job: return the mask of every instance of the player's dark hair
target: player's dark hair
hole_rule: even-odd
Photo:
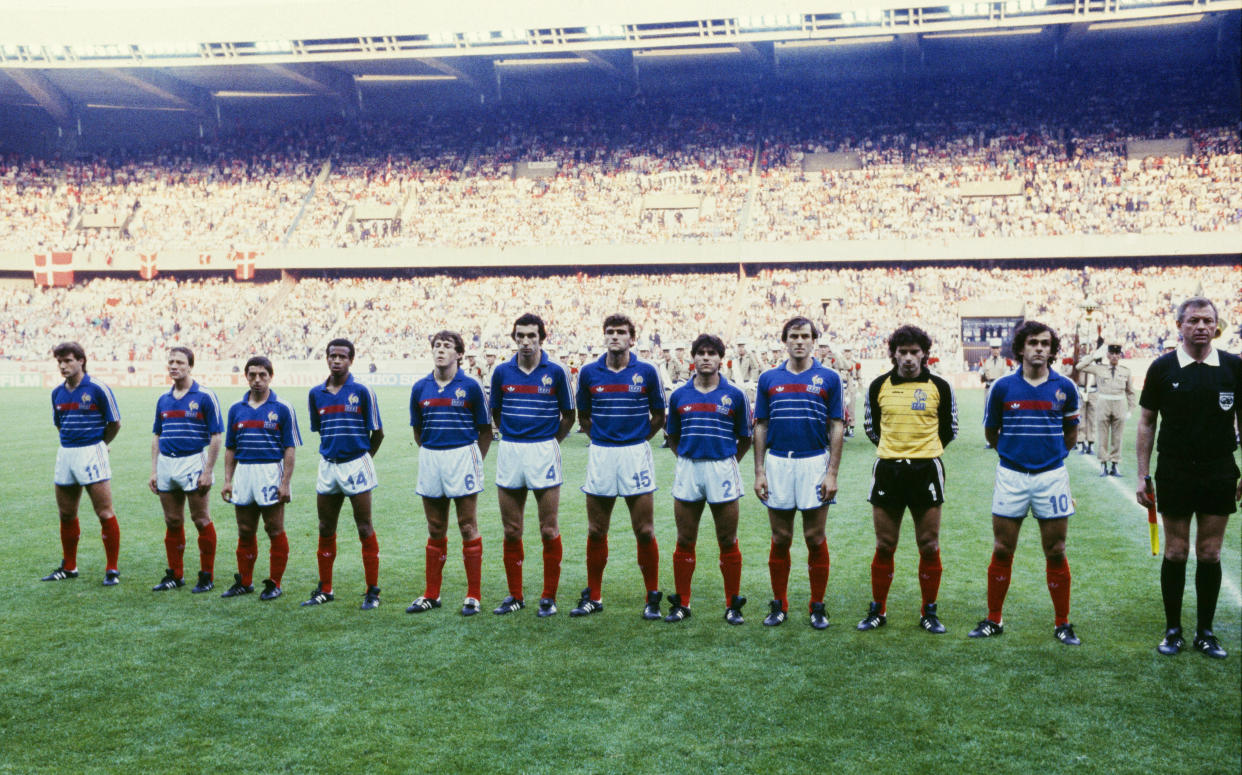
[[[813,321],[803,316],[795,316],[787,321],[782,327],[781,340],[783,343],[787,340],[789,332],[792,328],[810,325],[811,329],[812,339],[818,340],[821,333]]]
[[[518,318],[514,323],[511,332],[511,338],[515,339],[517,326],[528,326],[532,325],[537,326],[539,342],[546,341],[547,336],[545,323],[541,317],[533,313],[525,313]]]
[[[254,356],[247,360],[243,369],[243,374],[248,374],[249,369],[253,366],[265,369],[270,376],[274,376],[274,368],[270,359],[264,356]]]
[[[1060,339],[1055,330],[1046,324],[1037,321],[1029,320],[1023,323],[1015,332],[1012,344],[1012,350],[1016,359],[1021,363],[1022,359],[1022,351],[1026,341],[1030,336],[1037,335],[1047,332],[1051,335],[1051,346],[1049,354],[1050,361],[1058,354],[1060,345]]]
[[[430,345],[433,349],[436,343],[441,341],[450,343],[459,356],[464,354],[464,341],[461,335],[457,332],[445,330],[441,330],[430,337]]]
[[[924,354],[923,360],[925,364],[933,342],[929,335],[921,328],[911,325],[903,325],[896,329],[888,340],[888,347],[890,358],[894,356],[898,347],[903,346],[916,345],[922,349]]]
[[[627,328],[632,338],[636,337],[636,327],[632,320],[627,316],[617,313],[605,317],[602,328],[606,331],[608,328],[625,327]]]
[[[331,354],[331,347],[347,347],[349,360],[353,361],[355,357],[355,346],[350,340],[343,338],[335,338],[326,345],[325,352],[325,357]]]
[[[1185,318],[1186,310],[1207,307],[1212,309],[1214,317],[1219,321],[1219,313],[1214,303],[1208,298],[1201,296],[1195,296],[1185,300],[1177,307],[1176,322],[1179,328]]]
[[[194,355],[190,348],[183,346],[175,346],[170,348],[169,353],[180,353],[184,355],[189,366],[192,367],[195,365],[195,360]]]
[[[693,342],[691,346],[691,356],[695,356],[701,351],[707,350],[712,351],[723,358],[725,351],[725,347],[723,342],[719,337],[708,334],[700,334]]]
[[[86,373],[86,363],[87,359],[83,347],[78,343],[74,341],[67,341],[59,344],[52,350],[54,358],[59,358],[70,355],[83,362],[83,373]]]

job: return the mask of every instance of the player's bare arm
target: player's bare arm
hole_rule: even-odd
[[[821,496],[824,501],[829,501],[836,497],[838,490],[838,475],[843,445],[843,421],[839,419],[829,419],[829,457],[827,470],[820,486]]]
[[[221,490],[222,499],[226,502],[231,502],[233,494],[233,479],[237,465],[235,449],[226,449],[225,456],[224,481]]]
[[[651,411],[649,424],[650,426],[646,437],[648,441],[658,433],[664,427],[665,413],[662,409],[657,411]]]
[[[755,479],[754,484],[754,491],[760,499],[766,501],[768,497],[768,486],[764,461],[766,450],[767,419],[756,420],[753,432],[754,464]]]
[[[291,480],[293,472],[295,459],[295,447],[286,447],[284,451],[282,464],[283,468],[282,478],[278,488],[278,494],[279,502],[283,503],[287,503],[291,501]]]
[[[106,445],[109,445],[115,439],[119,432],[121,425],[120,421],[114,421],[106,424],[103,435],[103,440]]]
[[[210,436],[209,443],[207,449],[207,459],[204,469],[200,474],[198,492],[205,495],[209,490],[213,482],[213,474],[223,439],[223,433],[215,433]]]
[[[480,452],[481,458],[485,459],[492,442],[491,424],[477,426],[478,435],[479,437],[477,442]]]
[[[562,410],[560,424],[556,433],[556,439],[559,444],[568,436],[572,428],[576,418],[576,410]]]
[[[384,438],[384,434],[381,428],[370,431],[369,440],[369,455],[373,458],[377,455]]]
[[[158,494],[157,481],[158,481],[157,472],[159,453],[159,434],[153,434],[151,450],[152,466],[151,473],[148,484],[152,493]]]

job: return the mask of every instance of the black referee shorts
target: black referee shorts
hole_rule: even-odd
[[[1166,458],[1158,459],[1154,479],[1156,488],[1157,508],[1163,516],[1181,517],[1196,514],[1229,515],[1236,511],[1235,495],[1239,476],[1239,470],[1232,456],[1206,461],[1172,461]]]
[[[868,501],[874,505],[896,514],[901,514],[907,507],[914,511],[923,511],[944,502],[945,469],[939,458],[926,459],[877,459],[873,465],[872,484]]]

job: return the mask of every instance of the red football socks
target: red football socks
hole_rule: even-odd
[[[522,539],[509,539],[505,538],[502,545],[503,561],[509,595],[517,599],[523,599],[523,581],[524,547]]]
[[[1012,557],[1005,561],[1001,561],[994,553],[988,568],[987,595],[988,619],[997,623],[1002,623],[1002,611],[1004,602],[1011,579],[1012,569]]]
[[[167,527],[164,541],[168,566],[172,571],[175,578],[183,578],[184,574],[183,559],[185,544],[185,536],[184,525],[175,528]]]
[[[436,600],[440,598],[443,569],[446,562],[447,550],[447,538],[429,538],[425,550],[425,588],[423,596],[431,600]]]
[[[379,556],[379,546],[377,534],[373,532],[369,535],[360,538],[362,559],[365,583],[368,588],[378,586]]]
[[[289,553],[289,546],[286,533],[282,532],[270,538],[270,578],[279,588],[287,564]]]
[[[871,565],[872,600],[879,605],[881,614],[886,613],[886,601],[892,582],[894,574],[894,556],[892,551],[876,548]]]
[[[721,545],[720,550],[719,564],[723,579],[726,606],[731,604],[734,597],[740,594],[740,580],[742,568],[742,555],[737,541],[733,540],[729,545]]]
[[[236,553],[239,573],[241,577],[241,583],[246,586],[253,586],[253,572],[257,557],[258,547],[257,537],[253,535],[239,536]]]
[[[779,548],[774,541],[770,548],[770,553],[768,562],[774,599],[779,600],[783,610],[788,611],[788,603],[787,590],[791,564],[789,546]]]
[[[1066,557],[1062,555],[1057,561],[1047,560],[1046,565],[1046,581],[1053,602],[1056,627],[1068,623],[1070,604],[1071,580],[1070,568]]]
[[[644,541],[640,538],[637,542],[637,562],[641,571],[645,587],[647,592],[657,591],[659,587],[659,553],[657,540],[653,537],[648,541]]]
[[[591,599],[597,601],[602,601],[602,577],[608,558],[608,549],[607,536],[597,540],[588,535],[586,551],[587,582]]]
[[[76,570],[76,555],[80,532],[80,523],[76,518],[71,521],[60,521],[60,535],[62,546],[64,569],[68,571]]]
[[[330,595],[333,591],[333,571],[334,563],[337,553],[337,547],[336,534],[327,536],[319,535],[316,556],[319,576],[320,590]]]
[[[118,565],[120,538],[120,533],[118,521],[115,516],[101,522],[101,528],[102,541],[105,549],[106,564],[105,571],[114,571],[118,569]]]
[[[467,583],[467,596],[481,601],[481,565],[483,549],[481,536],[468,541],[463,542],[462,551]]]
[[[691,596],[692,580],[696,565],[696,546],[694,542],[685,544],[678,542],[675,546],[672,558],[675,588],[683,606],[689,606]]]
[[[543,588],[541,598],[555,599],[558,589],[563,552],[561,536],[559,534],[551,539],[543,538]]]
[[[214,573],[214,561],[217,544],[217,537],[213,522],[209,522],[204,526],[198,528],[198,534],[197,543],[200,555],[200,567],[203,572]]]
[[[808,540],[808,572],[810,584],[810,603],[819,603],[824,601],[829,576],[830,564],[830,558],[826,540],[821,541],[814,545]]]
[[[918,574],[923,607],[936,602],[942,574],[942,568],[938,549],[933,559],[930,560],[920,556]]]

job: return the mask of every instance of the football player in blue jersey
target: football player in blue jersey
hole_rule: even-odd
[[[744,622],[741,611],[746,599],[740,595],[742,558],[737,539],[740,497],[744,494],[738,464],[750,447],[752,434],[750,408],[744,392],[720,375],[725,348],[721,338],[703,333],[690,346],[695,376],[674,390],[671,396],[666,427],[669,443],[677,455],[673,491],[677,541],[672,558],[676,593],[669,595],[670,610],[664,621],[677,622],[690,616],[691,583],[696,563],[696,544],[699,525],[705,505],[709,506],[715,523],[720,565],[724,583],[725,621],[738,626]]]
[[[1002,609],[1011,578],[1013,558],[1022,524],[1028,513],[1033,513],[1039,526],[1046,563],[1046,581],[1054,606],[1054,637],[1064,645],[1075,646],[1081,644],[1069,621],[1071,571],[1065,553],[1068,519],[1075,511],[1064,457],[1076,445],[1079,416],[1078,394],[1074,383],[1051,367],[1061,342],[1053,328],[1033,320],[1024,322],[1015,332],[1012,348],[1021,368],[996,380],[988,393],[984,421],[985,437],[999,455],[992,504],[994,547],[987,578],[987,616],[968,635],[974,639],[1003,635]]]
[[[817,629],[826,629],[829,623],[824,598],[831,566],[825,531],[829,504],[835,499],[843,437],[843,384],[835,371],[822,365],[812,354],[819,331],[809,319],[799,316],[785,322],[781,336],[789,358],[761,375],[757,387],[754,438],[755,492],[768,509],[772,534],[769,568],[774,596],[763,624],[776,627],[786,621],[788,610],[788,582],[795,513],[801,511],[803,518],[803,536],[808,549],[809,600],[810,624]]]
[[[586,480],[582,489],[586,496],[588,531],[586,558],[588,585],[570,616],[584,616],[602,610],[602,579],[608,556],[607,536],[615,500],[620,496],[626,501],[637,542],[638,562],[647,592],[642,618],[649,620],[661,620],[658,578],[659,553],[654,530],[653,494],[656,489],[650,439],[662,427],[665,414],[665,398],[657,368],[631,353],[636,335],[634,323],[625,315],[615,314],[606,318],[603,325],[606,353],[598,359],[583,366],[578,380],[577,403],[581,426],[590,439]]]
[[[165,544],[168,567],[164,577],[151,591],[168,591],[184,586],[185,510],[188,503],[191,520],[197,530],[200,565],[197,582],[191,592],[204,593],[214,588],[213,577],[217,538],[209,510],[209,495],[223,434],[223,417],[216,395],[193,379],[194,354],[188,347],[177,346],[170,349],[167,364],[172,387],[157,400],[152,441],[152,472],[148,487],[159,497],[166,525]]]

